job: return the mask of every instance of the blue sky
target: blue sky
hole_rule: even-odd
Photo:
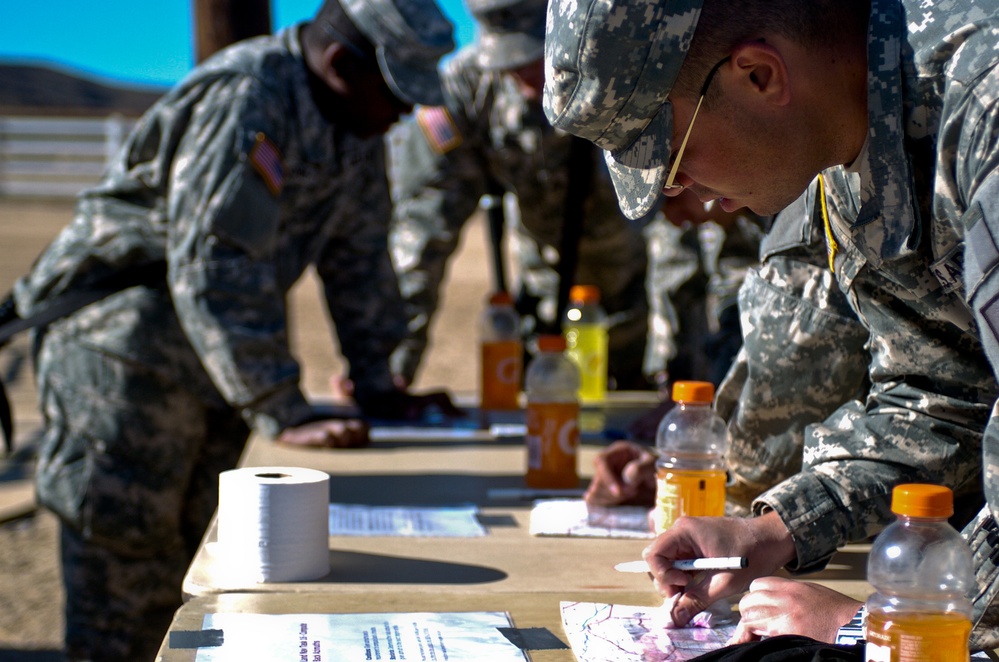
[[[99,0],[95,3],[76,0],[7,0],[0,16],[0,61],[41,64],[81,74],[110,83],[168,86],[179,80],[194,65],[193,26],[192,16],[194,0]],[[273,30],[310,18],[322,0],[271,0],[271,19]],[[474,39],[474,29],[461,0],[437,0],[443,10],[456,25],[455,39],[462,45]]]

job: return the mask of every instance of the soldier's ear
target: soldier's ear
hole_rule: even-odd
[[[350,91],[350,82],[354,57],[347,46],[334,42],[327,45],[322,52],[319,61],[319,67],[320,71],[316,72],[331,90],[339,95],[344,96],[348,95]]]

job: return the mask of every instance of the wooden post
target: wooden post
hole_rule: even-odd
[[[194,6],[195,40],[195,53],[197,61],[201,62],[215,52],[235,42],[255,36],[271,33],[270,0],[193,0]]]

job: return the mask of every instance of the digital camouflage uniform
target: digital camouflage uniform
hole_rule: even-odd
[[[398,288],[386,247],[390,208],[382,136],[360,138],[331,122],[314,101],[296,25],[277,34],[238,43],[202,64],[143,116],[100,184],[81,195],[73,221],[46,250],[14,290],[22,318],[62,294],[86,289],[101,278],[140,264],[165,263],[165,275],[107,297],[49,326],[38,338],[37,369],[46,431],[38,454],[38,500],[58,514],[63,524],[63,570],[67,593],[67,648],[70,656],[117,660],[151,660],[181,599],[180,583],[217,503],[218,472],[234,467],[251,428],[268,435],[316,418],[299,385],[300,369],[289,348],[285,295],[307,268],[314,267],[325,287],[325,297],[359,397],[392,389],[388,357],[405,331]],[[444,43],[431,64],[452,46],[450,25],[437,13]]]
[[[865,331],[869,386],[862,399],[849,399],[820,423],[804,427],[804,469],[756,499],[754,511],[777,510],[793,537],[798,555],[792,571],[819,570],[838,546],[876,534],[892,517],[889,507],[892,486],[905,482],[935,482],[952,486],[964,515],[982,501],[983,478],[988,505],[964,530],[974,554],[978,576],[973,648],[999,646],[999,605],[992,606],[999,588],[999,529],[992,514],[999,507],[997,389],[993,369],[999,365],[999,315],[996,311],[999,255],[999,8],[993,3],[958,0],[941,2],[873,0],[869,36],[869,140],[850,172],[840,166],[827,171],[775,223],[762,248],[764,263],[758,275],[748,279],[741,294],[744,304],[760,308],[745,315],[747,366],[757,364],[773,374],[742,393],[741,407],[775,405],[774,430],[787,430],[786,381],[805,369],[809,371],[797,388],[816,390],[807,396],[817,414],[862,385],[862,379],[842,361],[859,354],[858,344],[865,334],[850,321],[832,286],[837,286]],[[755,337],[751,321],[769,305],[783,306],[794,316],[825,307],[839,318],[831,327],[846,329],[846,341],[833,356],[832,372],[844,375],[843,388],[829,387],[810,367],[780,362],[790,352],[778,343],[822,340],[790,323],[785,338]],[[640,170],[627,171],[626,149],[611,158],[623,166],[618,192],[638,214],[644,209]],[[835,282],[818,288],[821,267],[829,268],[822,209],[824,200],[829,220]],[[550,116],[561,127],[578,117],[558,122],[566,96],[545,92]],[[549,58],[564,63],[560,36],[549,35]],[[690,11],[678,11],[684,26],[695,24],[699,2],[685,2]],[[649,116],[643,108],[616,107],[620,118]],[[571,3],[554,2],[552,15],[571,14]],[[635,31],[647,18],[617,22]],[[665,124],[636,129],[650,137]],[[600,53],[607,68],[615,66],[610,54]]]
[[[419,109],[417,121],[399,123],[390,134],[390,174],[396,206],[389,246],[408,308],[410,335],[393,357],[393,370],[412,381],[428,343],[428,332],[448,260],[458,246],[461,230],[493,182],[517,200],[508,218],[521,286],[518,308],[551,324],[557,305],[559,248],[569,177],[572,135],[551,128],[539,104],[526,100],[515,79],[494,62],[502,57],[511,69],[541,58],[544,29],[544,1],[470,0],[470,10],[479,19],[493,9],[513,7],[495,23],[485,22],[482,37],[446,63],[443,71],[447,116],[439,109]],[[727,368],[734,350],[730,348],[717,371],[709,341],[723,334],[738,336],[738,322],[732,317],[726,330],[719,329],[718,311],[732,302],[746,265],[757,261],[760,228],[752,222],[737,224],[730,239],[717,230],[704,246],[695,228],[683,233],[654,212],[632,222],[622,215],[605,167],[595,158],[593,186],[586,198],[574,282],[599,286],[602,306],[609,314],[609,369],[622,388],[647,387],[646,377],[665,371],[671,359],[683,361],[684,377],[708,379]]]
[[[443,66],[446,103],[459,144],[446,151],[437,151],[415,121],[398,124],[390,134],[391,179],[396,207],[390,243],[402,291],[409,307],[410,335],[393,358],[394,370],[411,380],[426,349],[430,319],[436,309],[447,262],[458,246],[461,230],[488,190],[488,177],[517,196],[517,219],[512,240],[524,296],[537,300],[539,318],[550,324],[554,319],[558,284],[557,264],[569,169],[570,135],[551,129],[539,105],[525,101],[512,77],[501,72],[482,70],[476,63],[477,46],[466,47]],[[647,265],[641,222],[630,222],[620,214],[611,184],[600,167],[596,169],[594,186],[586,201],[575,282],[599,286],[602,306],[611,316],[609,370],[632,380],[641,376],[648,314],[645,284]]]
[[[706,380],[718,385],[730,369],[742,344],[742,339],[737,302],[739,289],[748,272],[759,264],[759,249],[764,231],[764,220],[745,210],[725,228],[713,221],[677,225],[658,215],[644,230],[650,262],[647,282],[652,284],[650,330],[647,341],[645,365],[649,375],[664,361],[668,361],[666,383],[681,380]]]

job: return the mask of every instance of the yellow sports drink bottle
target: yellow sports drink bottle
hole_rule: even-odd
[[[596,286],[586,285],[577,285],[570,288],[569,303],[564,324],[564,333],[567,343],[567,355],[576,365],[580,373],[581,383],[578,396],[585,402],[599,402],[606,398],[608,371],[608,335],[606,315],[600,304],[600,291]]]

